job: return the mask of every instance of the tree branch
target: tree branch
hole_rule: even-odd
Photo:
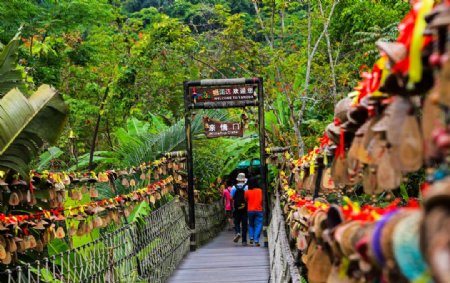
[[[258,20],[260,23],[261,28],[263,31],[263,35],[265,38],[267,42],[271,49],[273,49],[273,45],[269,38],[265,32],[265,28],[263,20],[260,13],[258,5],[256,0],[254,1],[252,1],[254,6],[255,11],[258,18]]]
[[[191,56],[192,59],[203,64],[212,70],[219,73],[224,79],[227,78],[225,74],[213,66],[199,59],[194,57],[195,56]]]
[[[332,84],[332,90],[333,102],[336,103],[337,92],[337,88],[335,72],[335,67],[332,54],[332,51],[328,29],[326,29],[325,36],[326,41],[330,67],[331,76]],[[321,15],[324,16],[324,13],[321,0],[318,1]]]
[[[340,0],[334,0],[330,12],[326,21],[324,24],[324,28],[316,41],[312,50],[311,49],[311,35],[312,31],[311,26],[311,1],[308,1],[308,51],[307,68],[305,78],[304,90],[302,94],[304,96],[308,96],[308,91],[310,78],[312,61],[317,50],[320,42],[324,36],[328,29],[329,24],[335,8],[339,1]],[[303,101],[300,111],[298,115],[297,126],[300,130],[306,107],[306,101]],[[299,155],[302,156],[304,152],[304,143],[300,132],[299,131],[300,136],[298,137],[299,141],[298,145]]]

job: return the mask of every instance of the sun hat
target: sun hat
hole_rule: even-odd
[[[394,168],[392,167],[391,154],[391,149],[385,148],[383,152],[378,165],[377,176],[377,180],[380,190],[392,190],[397,188],[400,186],[402,179],[402,174]]]
[[[443,66],[439,75],[440,77],[440,82],[441,86],[440,88],[439,103],[443,104],[448,107],[450,107],[450,96],[448,92],[448,89],[450,89],[450,60],[447,60]]]
[[[311,220],[310,231],[318,242],[322,242],[322,234],[325,228],[326,228],[326,224],[325,222],[327,218],[327,214],[324,210],[320,209],[317,209],[313,214],[310,219]]]
[[[388,57],[393,63],[397,63],[405,59],[408,54],[407,48],[406,47],[403,43],[397,42],[385,42],[380,40],[375,43],[375,44],[380,51],[385,53]]]
[[[365,123],[368,118],[368,114],[369,98],[367,95],[360,100],[358,105],[351,107],[347,113],[347,118],[349,122],[351,122],[356,125],[360,126],[364,123]]]
[[[439,181],[435,181],[429,189],[424,194],[423,198],[425,211],[427,212],[437,206],[442,206],[447,207],[450,201],[450,177],[447,177]]]
[[[400,161],[402,165],[402,171],[409,172],[413,172],[418,170],[422,167],[423,161],[423,142],[417,119],[414,115],[407,115],[405,120],[401,129],[400,139],[400,143],[398,149],[398,156]]]
[[[331,260],[329,256],[323,247],[318,245],[317,245],[307,250],[311,250],[311,254],[307,264],[308,274],[308,283],[322,283],[326,282],[332,267]]]
[[[406,217],[401,220],[395,227],[393,235],[393,246],[395,259],[401,271],[406,278],[411,281],[421,280],[421,282],[432,282],[428,279],[427,281],[428,267],[419,248],[419,242],[420,238],[419,229],[423,216],[421,210],[417,210],[412,212]]]
[[[246,183],[248,179],[246,178],[245,173],[239,173],[236,179],[238,182],[242,182]]]
[[[342,236],[341,244],[340,244],[343,255],[349,258],[355,253],[355,251],[354,247],[355,241],[353,240],[358,233],[363,231],[362,228],[362,222],[358,221],[351,221],[349,225],[344,229]]]
[[[375,227],[373,233],[372,241],[371,243],[373,252],[379,266],[384,267],[385,263],[385,258],[382,249],[381,243],[382,237],[382,233],[383,229],[388,222],[398,213],[398,210],[393,210],[385,215],[375,223]]]
[[[326,126],[325,131],[329,139],[335,144],[339,144],[339,134],[340,130],[338,126],[336,126],[334,122],[332,122]]]
[[[331,168],[325,168],[322,175],[321,184],[321,189],[325,191],[326,192],[330,192],[334,190],[335,189],[335,185],[333,179],[331,175]]]
[[[431,12],[427,15],[425,19],[427,20],[428,24],[427,28],[436,28],[445,27],[449,25],[450,25],[450,7],[444,4],[440,4],[435,7],[432,12]]]
[[[334,231],[338,225],[339,225],[344,222],[344,216],[341,207],[335,204],[331,204],[327,212],[327,217],[326,224],[327,222],[327,227],[330,231]]]
[[[351,107],[352,103],[352,99],[348,97],[346,97],[337,102],[336,106],[335,104],[334,113],[334,117],[335,119],[339,119],[340,122],[343,123],[347,121],[347,113]]]
[[[379,91],[385,93],[392,95],[411,96],[423,94],[433,87],[433,81],[434,81],[432,72],[427,68],[423,68],[422,79],[418,83],[414,83],[411,89],[407,87],[408,83],[409,77],[408,75],[404,76],[400,74],[396,73],[392,73],[387,76],[383,84],[380,86]],[[426,53],[422,52],[422,57],[426,57]],[[427,60],[421,60],[426,62]]]
[[[450,271],[448,267],[450,263],[450,212],[448,208],[444,206],[437,206],[427,213],[420,228],[420,248],[430,268],[431,273],[436,283],[450,282]]]
[[[421,127],[424,146],[424,159],[428,161],[437,155],[438,150],[436,145],[433,140],[434,140],[434,134],[435,129],[440,128],[444,128],[444,122],[443,113],[440,108],[438,103],[435,102],[439,100],[440,84],[440,80],[436,79],[434,88],[430,92],[425,98],[423,103],[422,112]]]
[[[360,282],[357,280],[349,277],[345,274],[341,274],[341,269],[339,266],[333,265],[331,269],[328,277],[326,283],[355,283]]]
[[[384,226],[381,233],[381,248],[385,261],[384,274],[388,282],[394,282],[399,283],[408,281],[403,275],[400,271],[398,266],[395,260],[393,248],[393,233],[396,226],[402,219],[408,216],[410,212],[409,209],[399,209]]]
[[[373,165],[368,165],[364,168],[363,173],[363,189],[365,193],[371,195],[379,193],[383,192],[382,191],[379,187],[377,181],[377,166]]]
[[[431,273],[436,282],[450,282],[450,271],[448,267],[450,263],[450,211],[448,207],[450,200],[450,176],[439,181],[435,181],[431,186],[424,194],[424,200],[425,216],[420,229],[420,248],[424,255],[425,259],[428,263],[430,267]]]

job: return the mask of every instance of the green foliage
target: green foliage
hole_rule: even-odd
[[[24,74],[23,69],[18,66],[18,48],[20,41],[20,31],[14,37],[6,46],[0,46],[0,98],[13,88],[18,87],[24,92],[24,84],[22,80],[24,78]]]
[[[142,202],[140,202],[133,210],[127,218],[128,222],[132,222],[137,221],[138,218],[141,218],[147,216],[151,211],[151,209],[148,203],[144,201]]]
[[[54,160],[60,157],[64,153],[60,148],[56,147],[49,147],[48,149],[39,156],[39,162],[34,168],[39,172],[49,167],[49,164]]]
[[[0,163],[0,168],[7,169],[11,169],[21,174],[24,178],[28,178],[28,174],[30,170],[28,166],[32,159],[38,155],[38,152],[45,142],[54,143],[59,136],[67,114],[67,106],[55,90],[47,85],[42,85],[28,100],[18,89],[14,89],[7,93],[0,101],[0,115],[2,122],[0,125]]]
[[[93,162],[98,165],[100,164],[102,165],[97,168],[100,169],[113,168],[117,166],[120,162],[116,157],[116,156],[113,152],[109,151],[95,151],[94,153]],[[88,167],[89,163],[89,152],[78,157],[78,162],[73,165],[67,169],[68,172],[72,172],[86,169]]]
[[[311,63],[309,87],[305,89],[308,61],[308,45],[312,48],[321,33],[334,1],[271,1],[179,0],[175,1],[133,0],[120,1],[90,0],[33,1],[16,0],[0,2],[0,41],[11,38],[20,25],[24,25],[22,33],[13,43],[20,46],[18,55],[22,66],[9,68],[23,77],[25,68],[30,79],[29,86],[45,83],[52,84],[60,91],[70,107],[69,127],[76,132],[76,148],[79,168],[85,167],[99,110],[102,105],[99,133],[95,147],[95,162],[99,168],[128,166],[153,159],[165,151],[184,148],[183,111],[183,81],[206,78],[241,77],[262,76],[265,81],[267,132],[269,145],[290,146],[294,149],[300,141],[293,125],[298,125],[306,150],[314,146],[326,123],[332,121],[333,103],[351,91],[360,78],[357,71],[362,64],[370,66],[376,58],[375,41],[379,39],[391,40],[396,37],[395,26],[410,7],[407,1],[340,0],[336,6],[328,29],[329,47],[324,36],[317,46],[317,51]],[[210,177],[221,167],[209,167],[206,156],[213,155],[216,142],[205,142],[197,157]],[[63,152],[74,152],[67,138],[69,128],[57,143]],[[76,168],[73,156],[61,155],[62,163],[71,169]],[[308,2],[311,6],[311,25],[308,31]],[[334,62],[334,79],[329,62],[329,51]],[[106,86],[111,91],[105,101],[101,101]],[[333,94],[333,81],[337,84],[337,95]],[[226,161],[225,169],[232,167],[232,161]],[[306,110],[300,115],[301,108]],[[142,130],[140,134],[133,131]]]

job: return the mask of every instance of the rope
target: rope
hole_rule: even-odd
[[[279,194],[276,189],[275,200],[273,203],[271,221],[268,229],[269,245],[270,269],[270,282],[284,282],[301,283],[302,281],[299,270],[296,265],[294,260],[293,253],[289,247],[289,243],[284,224],[285,223],[280,204]]]

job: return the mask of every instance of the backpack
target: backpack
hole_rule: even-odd
[[[247,209],[247,204],[245,200],[245,189],[244,191],[245,186],[243,185],[236,185],[236,190],[234,196],[234,209],[237,210],[242,210]]]

